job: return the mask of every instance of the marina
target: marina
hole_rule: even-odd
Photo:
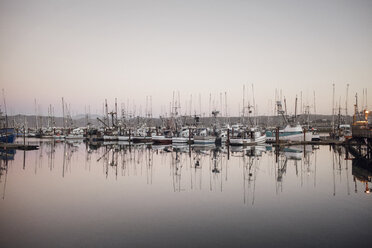
[[[223,109],[211,111],[210,117],[179,115],[179,99],[172,101],[169,115],[153,118],[150,107],[144,116],[130,116],[123,108],[119,111],[116,97],[112,111],[105,99],[103,115],[93,119],[87,114],[84,119],[85,124],[78,126],[62,97],[62,122],[57,123],[50,110],[47,116],[8,116],[7,111],[0,113],[0,189],[2,193],[0,217],[0,232],[4,235],[0,243],[5,247],[43,246],[54,247],[100,247],[105,246],[166,247],[239,247],[243,244],[253,244],[258,247],[316,247],[367,245],[369,240],[372,215],[368,209],[372,202],[370,186],[372,182],[372,125],[365,99],[360,111],[356,95],[353,116],[334,114],[327,126],[318,126],[318,120],[307,111],[297,113],[297,96],[294,115],[287,113],[286,101],[276,100],[275,115],[263,118],[255,114],[252,106],[243,104],[241,116],[228,118],[219,115]],[[347,226],[358,227],[358,231],[347,232]],[[34,126],[29,124],[29,119],[35,120]],[[325,127],[329,132],[317,131]],[[18,232],[24,233],[20,238]]]
[[[277,248],[370,247],[372,216],[372,102],[370,98],[372,90],[372,1],[313,0],[309,1],[287,0],[201,0],[195,1],[173,0],[96,0],[92,1],[0,0],[0,248],[45,247],[49,248],[102,247],[168,248],[179,247],[233,248],[238,247]]]

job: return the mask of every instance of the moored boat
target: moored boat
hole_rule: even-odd
[[[292,141],[311,141],[312,139],[312,132],[304,132],[301,126],[302,125],[296,124],[298,125],[290,126],[292,125],[288,125],[283,129],[279,130],[278,137],[279,135],[279,140]],[[275,130],[273,131],[267,131],[266,134],[266,139],[269,141],[275,142],[276,140],[276,132]]]

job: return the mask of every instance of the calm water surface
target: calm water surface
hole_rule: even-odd
[[[244,247],[354,247],[358,245],[371,246],[372,196],[366,193],[366,181],[371,180],[371,173],[353,165],[353,161],[345,159],[344,148],[318,147],[291,147],[276,155],[272,147],[256,147],[243,150],[238,148],[194,147],[135,146],[131,148],[123,145],[88,146],[84,143],[56,143],[43,141],[37,151],[17,151],[14,155],[10,154],[8,162],[1,160],[2,168],[0,182],[1,195],[0,204],[0,247]]]

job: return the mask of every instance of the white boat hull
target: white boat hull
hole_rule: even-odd
[[[251,141],[251,139],[236,138],[232,138],[231,140],[230,138],[230,145],[235,146],[233,145],[237,146],[250,145],[254,145],[254,142]]]
[[[65,139],[65,136],[63,135],[53,135],[53,139],[59,140],[64,139]]]
[[[68,135],[67,134],[66,139],[84,139],[84,135],[82,134],[80,135]]]
[[[113,141],[118,140],[118,136],[108,135],[104,135],[103,137],[104,141]]]
[[[304,134],[302,133],[300,134],[296,134],[283,136],[279,136],[279,140],[284,141],[310,141],[312,140],[312,133],[306,133],[305,136],[305,140],[304,139]],[[275,135],[274,137],[267,137],[266,139],[269,141],[276,141]]]
[[[119,141],[129,141],[129,136],[119,136],[117,137]]]
[[[207,144],[215,144],[216,140],[216,138],[215,137],[207,136],[198,136],[194,137],[194,144],[204,145]]]
[[[182,137],[172,137],[172,144],[179,143],[188,143],[189,139],[190,138]]]

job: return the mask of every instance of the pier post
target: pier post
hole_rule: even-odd
[[[279,127],[276,128],[275,137],[276,144],[278,147],[279,143]]]
[[[230,157],[230,145],[228,145],[227,148],[227,158],[229,161]]]
[[[23,126],[23,133],[24,131],[23,136],[23,143],[25,147],[25,134],[26,136],[25,130],[25,126]]]
[[[191,128],[189,128],[189,133],[188,142],[191,146]]]

